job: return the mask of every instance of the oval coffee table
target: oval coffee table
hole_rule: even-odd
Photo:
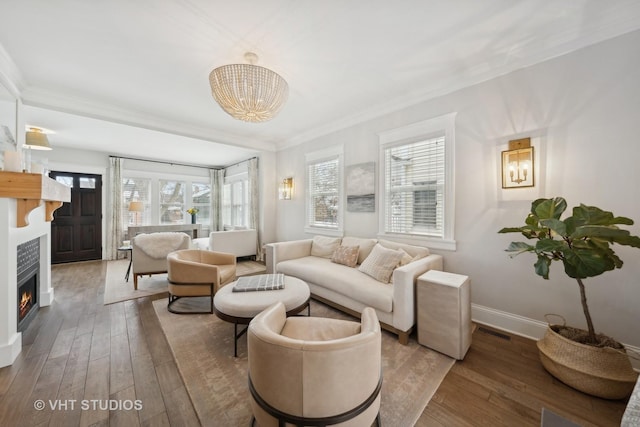
[[[234,324],[234,357],[237,357],[237,341],[247,330],[247,326],[238,333],[238,325],[248,325],[255,316],[276,302],[282,302],[285,306],[287,316],[296,314],[307,308],[308,315],[310,315],[310,291],[308,285],[303,281],[295,277],[285,276],[284,281],[285,285],[283,289],[241,292],[233,292],[233,288],[236,282],[229,283],[218,290],[214,297],[214,312],[221,319]]]

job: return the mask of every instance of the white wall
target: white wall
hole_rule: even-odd
[[[533,197],[565,196],[570,207],[582,203],[597,206],[640,221],[640,178],[638,170],[640,155],[640,86],[637,75],[640,65],[640,31],[572,53],[313,140],[277,153],[277,177],[294,176],[296,186],[294,200],[277,202],[277,241],[309,237],[304,232],[304,154],[322,147],[344,143],[346,165],[378,160],[378,133],[456,111],[456,184],[455,252],[444,252],[445,270],[470,275],[474,316],[503,321],[502,327],[510,328],[508,318],[514,321],[514,330],[530,322],[535,332],[522,329],[515,332],[536,335],[545,313],[561,313],[571,325],[585,327],[577,284],[565,277],[561,265],[553,265],[549,281],[534,275],[532,255],[526,254],[511,260],[503,250],[519,235],[498,235],[501,227],[522,225]],[[596,329],[632,346],[640,346],[640,283],[640,249],[619,248],[618,253],[625,262],[624,268],[586,281],[587,295]],[[541,176],[534,191],[502,190],[499,179],[499,155],[508,140],[531,135],[540,145]],[[378,229],[377,213],[353,213],[345,212],[345,235],[374,237]],[[640,222],[630,229],[635,234],[640,234]]]

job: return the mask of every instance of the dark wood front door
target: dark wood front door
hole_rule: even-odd
[[[59,263],[76,261],[97,260],[102,258],[102,209],[101,205],[102,195],[102,177],[98,175],[61,172],[51,172],[49,177],[71,188],[71,203],[66,203],[55,211],[52,223],[51,263]]]

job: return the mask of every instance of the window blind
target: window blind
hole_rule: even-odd
[[[307,202],[307,225],[314,227],[321,227],[334,229],[338,229],[339,191],[339,156],[308,163],[307,168],[308,197]]]
[[[405,144],[396,145],[384,148],[385,188],[385,232],[392,233],[427,235],[437,237],[443,237],[444,231],[444,197],[445,175],[445,135],[440,135],[429,139]]]

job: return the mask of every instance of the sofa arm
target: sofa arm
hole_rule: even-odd
[[[266,261],[267,273],[275,273],[277,264],[283,261],[300,258],[311,255],[312,239],[305,239],[292,241],[271,243],[266,245]]]
[[[432,254],[424,258],[417,260],[406,265],[395,269],[393,273],[393,326],[401,331],[405,331],[415,325],[415,284],[418,277],[429,270],[443,270],[443,257],[440,255]]]

